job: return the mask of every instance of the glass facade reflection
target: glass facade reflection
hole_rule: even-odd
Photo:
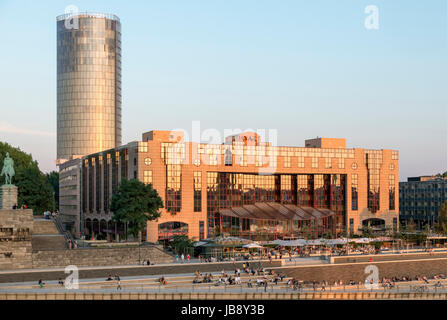
[[[207,172],[207,207],[209,235],[214,235],[228,232],[232,235],[250,237],[263,233],[281,234],[285,232],[292,233],[300,232],[300,234],[308,236],[316,236],[333,229],[328,220],[317,220],[295,221],[289,226],[287,222],[273,219],[245,219],[223,215],[219,213],[222,209],[274,202],[284,204],[288,204],[332,210],[336,214],[335,221],[337,228],[337,232],[341,232],[346,218],[346,175],[340,174],[310,175],[297,175],[279,174],[271,176],[243,173]]]
[[[373,213],[377,213],[380,209],[380,170],[382,162],[382,152],[379,150],[365,150],[365,162],[367,166],[368,174],[368,209]]]
[[[73,17],[79,21],[73,25],[73,18],[68,15],[57,16],[57,160],[69,159],[74,155],[86,155],[113,148],[121,145],[121,25],[118,17],[112,15],[96,14],[80,14]]]

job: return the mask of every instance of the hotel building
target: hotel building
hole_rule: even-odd
[[[421,229],[426,225],[433,227],[438,220],[439,210],[441,206],[447,199],[447,179],[433,176],[422,176],[420,177],[410,177],[407,182],[400,182],[399,187],[400,219],[404,225],[411,220],[413,220],[419,230]]]
[[[381,232],[397,230],[399,210],[398,179],[398,152],[393,150],[370,150],[359,148],[347,149],[345,139],[318,138],[305,141],[305,147],[278,147],[262,141],[260,136],[252,132],[227,137],[224,144],[204,144],[184,141],[183,132],[161,131],[151,131],[143,134],[142,140],[82,157],[80,170],[81,216],[81,228],[85,234],[93,234],[110,239],[123,232],[124,227],[111,222],[113,214],[110,210],[111,198],[121,180],[134,178],[153,186],[165,202],[159,219],[147,223],[144,239],[151,242],[167,240],[174,235],[183,234],[198,240],[219,234],[228,234],[257,240],[290,237],[316,238],[322,236],[335,236],[357,234],[364,225]]]

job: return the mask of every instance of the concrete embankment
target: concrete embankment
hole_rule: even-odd
[[[447,299],[447,293],[398,293],[376,292],[359,292],[355,293],[0,293],[0,300],[329,300],[426,300],[443,300]]]

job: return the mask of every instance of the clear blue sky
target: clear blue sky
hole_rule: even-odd
[[[304,146],[304,139],[318,136],[347,138],[348,147],[387,148],[400,150],[400,181],[409,176],[435,173],[447,170],[447,90],[446,85],[447,63],[447,1],[377,0],[302,1],[292,0],[236,0],[78,1],[0,1],[0,107],[0,139],[31,153],[45,171],[56,169],[56,16],[64,13],[66,6],[75,5],[82,11],[115,13],[122,21],[123,113],[123,143],[141,139],[141,133],[153,129],[191,128],[191,121],[200,119],[202,128],[231,129],[278,129],[279,145]],[[379,30],[367,30],[364,26],[366,5],[376,5],[379,10]]]

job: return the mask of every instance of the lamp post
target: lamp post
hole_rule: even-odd
[[[139,258],[138,262],[139,260],[139,264],[141,264],[141,256],[140,252],[141,242],[141,230],[139,233],[139,243],[138,248]]]

